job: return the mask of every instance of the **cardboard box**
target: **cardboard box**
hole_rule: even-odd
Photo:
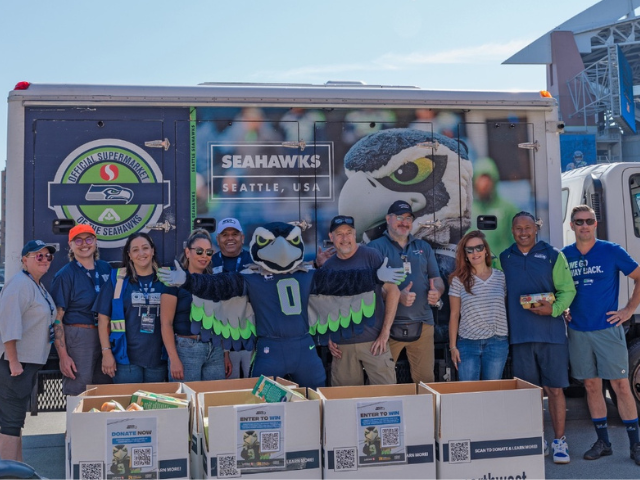
[[[119,412],[90,412],[91,408],[99,408],[105,400],[103,397],[85,397],[70,415],[70,439],[69,450],[72,461],[71,474],[68,478],[85,478],[90,473],[98,478],[189,478],[189,411],[188,407],[145,411]],[[110,396],[123,405],[129,405],[132,395]],[[186,398],[186,394],[175,394],[179,397]],[[85,472],[83,477],[80,472]]]
[[[205,381],[186,382],[182,384],[181,391],[186,394],[191,406],[190,428],[191,436],[190,469],[192,479],[204,478],[202,455],[203,447],[203,435],[200,430],[198,416],[199,409],[197,399],[199,393],[223,391],[248,390],[252,389],[258,381],[259,377],[254,378],[232,379]],[[297,387],[297,384],[277,377],[278,382],[284,385]]]
[[[158,383],[142,383],[120,384],[88,385],[86,391],[77,396],[67,396],[66,415],[65,453],[66,459],[65,464],[66,478],[71,478],[72,473],[71,468],[72,464],[70,443],[71,441],[71,433],[70,424],[71,414],[85,397],[103,397],[104,401],[112,399],[110,397],[131,395],[140,389],[156,393],[171,395],[182,391],[182,387],[180,383],[172,383],[160,382]]]
[[[250,389],[239,391],[203,393],[198,394],[200,430],[205,433],[205,424],[209,423],[203,443],[204,478],[214,478],[232,475],[252,478],[322,478],[320,431],[320,401],[314,391],[309,390],[310,399],[293,398],[291,402],[277,403],[267,403],[254,395]],[[304,395],[304,388],[296,390]]]
[[[508,380],[432,383],[424,385],[435,396],[436,414],[436,457],[437,479],[469,478],[545,478],[543,447],[543,414],[542,389],[525,381],[516,378]]]
[[[323,478],[398,478],[436,478],[434,450],[434,418],[433,395],[423,387],[418,387],[414,384],[387,385],[319,388],[318,393],[322,401],[324,463],[323,468]]]

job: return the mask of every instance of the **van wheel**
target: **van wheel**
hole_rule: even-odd
[[[636,339],[630,344],[628,349],[629,359],[629,378],[631,390],[636,402],[636,406],[640,412],[640,339]]]

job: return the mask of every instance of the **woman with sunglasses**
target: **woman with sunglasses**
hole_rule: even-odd
[[[456,267],[450,278],[449,296],[450,304],[450,315],[449,332],[451,359],[458,372],[458,379],[462,381],[501,379],[509,350],[508,331],[505,302],[506,294],[506,286],[504,274],[500,271],[491,267],[491,251],[483,233],[477,229],[464,235],[457,246],[456,259]]]
[[[109,280],[111,268],[108,263],[99,259],[96,233],[90,225],[78,224],[69,231],[69,263],[60,269],[54,277],[51,288],[51,293],[57,308],[56,322],[54,322],[55,344],[60,361],[63,395],[77,395],[85,391],[88,384],[99,384],[112,383],[112,379],[101,372],[101,351],[97,325],[97,317],[91,310],[97,296],[105,282]]]
[[[201,341],[200,335],[193,334],[191,330],[191,312],[192,294],[181,288],[169,287],[161,297],[161,320],[162,336],[169,358],[169,381],[186,381],[215,380],[224,379],[227,373],[231,373],[231,364],[229,358],[229,352],[224,352],[221,338],[216,336],[206,342]],[[213,254],[212,242],[209,233],[205,230],[199,229],[192,232],[186,242],[186,246],[180,260],[184,269],[197,274],[212,273],[211,262]]]
[[[31,240],[22,249],[22,271],[14,275],[5,286],[0,295],[0,457],[4,460],[13,460],[22,461],[22,446],[21,431],[24,425],[32,390],[36,384],[38,372],[46,362],[53,342],[53,323],[55,319],[55,305],[53,299],[41,282],[42,277],[48,272],[56,250],[52,245],[46,245],[42,240]]]
[[[105,283],[96,300],[93,309],[98,315],[98,325],[102,355],[102,372],[113,378],[114,383],[138,383],[161,382],[166,380],[166,363],[163,359],[163,345],[160,324],[160,296],[167,288],[156,277],[158,266],[155,247],[152,238],[146,233],[138,232],[129,236],[123,250],[123,268],[112,271],[111,280]]]

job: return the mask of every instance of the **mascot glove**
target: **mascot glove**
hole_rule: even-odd
[[[380,268],[377,271],[377,276],[379,280],[385,283],[393,283],[398,285],[404,281],[406,277],[406,273],[404,268],[397,268],[387,267],[388,259],[389,258],[385,257],[384,261]]]
[[[182,268],[179,262],[176,260],[174,260],[176,269],[172,270],[168,267],[162,267],[158,269],[157,275],[159,280],[163,283],[168,286],[172,286],[179,287],[185,283],[187,278],[186,273]]]

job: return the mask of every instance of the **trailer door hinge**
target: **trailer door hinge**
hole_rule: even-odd
[[[166,222],[161,223],[151,224],[147,224],[146,227],[147,228],[151,230],[162,230],[166,233],[176,228],[176,226],[172,224],[167,220],[164,221]]]
[[[533,142],[518,143],[518,147],[524,149],[533,150],[537,153],[540,147],[540,143],[536,140]]]
[[[145,142],[145,146],[149,148],[163,148],[167,152],[170,147],[170,142],[168,138],[163,139],[165,140],[157,140],[149,141]]]
[[[288,141],[282,142],[282,146],[286,148],[297,148],[301,150],[299,151],[303,151],[306,147],[306,142],[303,140],[298,141],[300,142]]]

